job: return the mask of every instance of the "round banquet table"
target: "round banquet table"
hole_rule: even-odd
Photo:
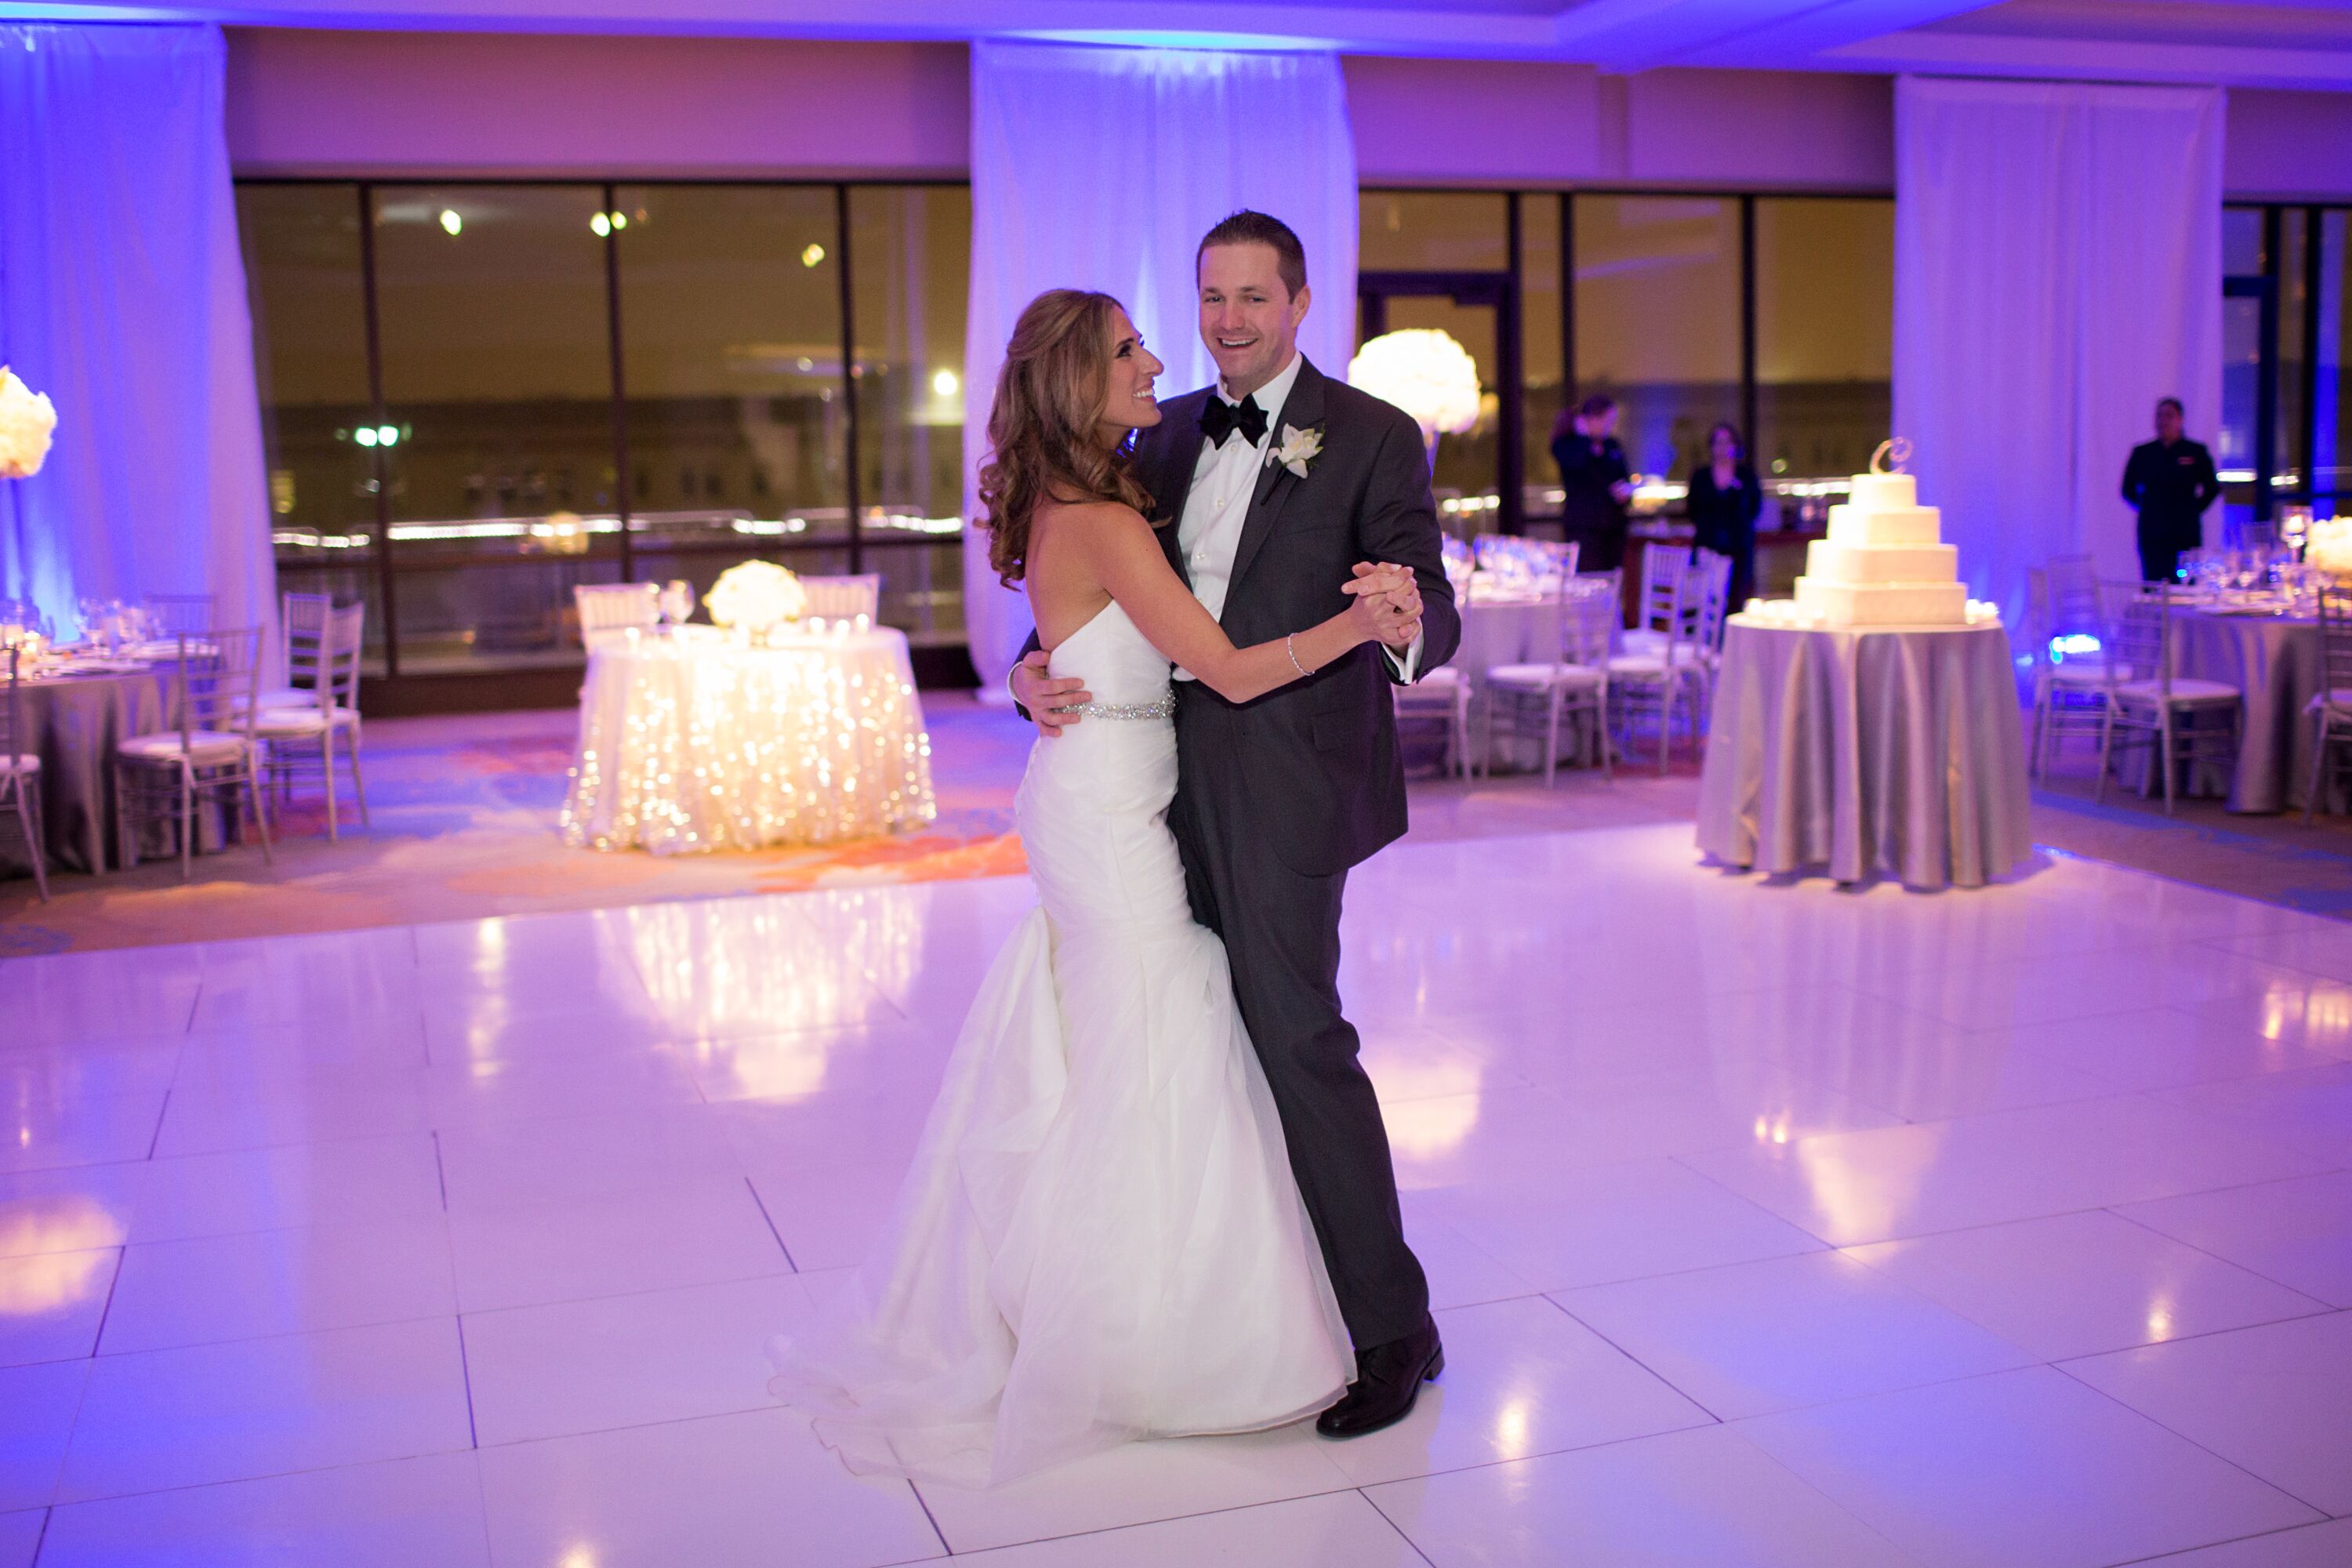
[[[44,845],[51,866],[96,874],[128,863],[119,826],[114,775],[117,749],[126,737],[164,730],[178,721],[169,710],[174,666],[166,661],[139,669],[60,673],[22,682],[20,689],[28,742],[23,748],[41,758],[39,786]],[[217,849],[222,838],[216,812],[200,813],[199,849]],[[169,825],[154,824],[149,829],[156,853],[168,847]],[[0,853],[13,868],[24,859],[11,833]]]
[[[2229,773],[2203,760],[2187,767],[2186,793],[2227,796],[2227,810],[2238,813],[2272,813],[2304,806],[2315,746],[2312,722],[2304,710],[2324,684],[2324,655],[2318,622],[2273,615],[2232,614],[2200,607],[2175,614],[2176,670],[2181,675],[2219,681],[2236,688],[2243,694],[2236,764]],[[2126,760],[2124,778],[2137,786],[2147,781],[2148,752],[2144,747]],[[2341,806],[2340,798],[2322,804],[2333,810]]]
[[[2004,875],[2031,854],[2029,784],[2007,634],[2000,625],[1861,630],[1782,626],[1738,616],[1729,617],[1702,776],[1697,834],[1700,849],[1719,861],[1783,876],[1822,867],[1840,883],[1888,872],[1914,889],[1979,886]]]
[[[640,847],[664,856],[784,844],[826,845],[920,826],[936,818],[926,735],[903,633],[889,629],[793,633],[767,647],[751,647],[702,627],[681,638],[625,635],[591,651],[583,699],[579,747],[561,824],[567,843],[604,849]]]

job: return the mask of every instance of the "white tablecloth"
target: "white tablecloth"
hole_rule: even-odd
[[[2006,875],[2031,853],[2030,794],[2008,637],[2001,626],[1864,631],[1777,626],[1731,616],[1715,695],[1698,811],[1698,847],[1718,860],[1781,876],[1821,868],[1842,883],[1889,872],[1914,889],[1979,886]]]
[[[687,638],[625,637],[592,651],[583,697],[580,743],[562,823],[567,843],[604,849],[642,847],[660,855],[785,844],[824,845],[919,827],[936,817],[926,734],[903,633],[880,628],[855,633],[796,635],[774,647],[753,648],[709,633]]]

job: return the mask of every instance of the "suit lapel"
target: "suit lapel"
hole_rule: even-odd
[[[1285,502],[1300,480],[1289,469],[1269,462],[1256,483],[1250,509],[1236,550],[1226,602],[1228,614],[1252,563],[1278,521]],[[1273,414],[1273,442],[1268,451],[1279,448],[1284,428],[1307,429],[1323,424],[1326,416],[1325,379],[1312,363],[1303,358],[1285,407]]]
[[[1170,563],[1188,588],[1192,587],[1185,554],[1179,537],[1181,520],[1201,448],[1200,414],[1209,394],[1205,389],[1163,405],[1167,414],[1153,443],[1152,460],[1143,478],[1153,498],[1155,528]]]

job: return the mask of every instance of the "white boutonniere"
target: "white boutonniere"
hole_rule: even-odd
[[[1323,431],[1319,426],[1304,429],[1285,426],[1279,440],[1270,451],[1267,461],[1270,466],[1278,464],[1298,478],[1306,478],[1311,465],[1322,450]]]

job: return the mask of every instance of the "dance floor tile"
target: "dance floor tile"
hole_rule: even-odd
[[[903,1168],[914,1151],[938,1080],[935,1068],[920,1091],[909,1092],[905,1085],[866,1091],[814,1093],[785,1099],[728,1101],[712,1107],[710,1118],[748,1166],[768,1172],[825,1171],[854,1161],[886,1163]]]
[[[2287,1529],[2161,1558],[2161,1568],[2341,1568],[2352,1560],[2352,1519],[2339,1519],[2324,1523]]]
[[[1428,1279],[1433,1309],[1460,1307],[1539,1294],[1536,1287],[1473,1244],[1455,1228],[1432,1213],[1418,1194],[1406,1194],[1401,1197],[1407,1238]]]
[[[1814,1253],[1565,1292],[1556,1298],[1568,1310],[1716,1416],[1727,1420],[2030,1364],[2034,1357],[1976,1324],[1838,1253]]]
[[[98,1352],[105,1355],[455,1315],[448,1242],[442,1215],[434,1215],[138,1244],[127,1248]]]
[[[1683,1165],[1663,1159],[1578,1168],[1552,1180],[1515,1185],[1480,1184],[1431,1191],[1423,1195],[1427,1208],[1484,1251],[1541,1289],[1554,1290],[1822,1249],[1822,1242]]]
[[[436,1134],[450,1212],[570,1205],[667,1185],[741,1177],[741,1167],[710,1108],[648,1105],[632,1112],[559,1121],[508,1122],[447,1129]]]
[[[2221,998],[2183,1009],[2202,1024],[2217,1031],[2254,1034],[2270,1042],[2328,1054],[2338,1058],[2352,1058],[2352,984],[2280,988],[2273,992]]]
[[[407,928],[395,927],[205,943],[196,950],[204,978],[189,1026],[197,1031],[225,1030],[270,1024],[299,1024],[334,1029],[364,1019],[415,1013],[419,990],[413,945]]]
[[[322,1564],[348,1568],[489,1568],[479,1484],[473,1453],[450,1453],[184,1488],[62,1506],[52,1511],[40,1561],[44,1568],[110,1568],[134,1562],[145,1568],[310,1568]]]
[[[2086,1212],[1852,1247],[1844,1254],[1988,1328],[2046,1363],[2320,1312],[2325,1304],[2108,1212]]]
[[[181,1053],[181,1040],[176,1039],[114,1044],[98,1042],[15,1047],[0,1050],[0,1105],[21,1106],[42,1101],[61,1103],[94,1098],[159,1094],[172,1087]]]
[[[47,1510],[37,1510],[0,1512],[0,1568],[32,1568],[47,1519]]]
[[[810,1431],[806,1417],[787,1410],[771,1409],[488,1447],[479,1457],[492,1556],[501,1564],[594,1563],[597,1568],[759,1568],[787,1562],[794,1568],[865,1568],[941,1556],[945,1551],[907,1482],[852,1477]]]
[[[992,1547],[1096,1531],[1348,1489],[1352,1485],[1335,1464],[1329,1442],[1316,1436],[1309,1422],[1272,1430],[1228,1436],[1171,1439],[1125,1445],[983,1490],[925,1484],[917,1488],[950,1549],[959,1555]]]
[[[359,1140],[0,1176],[0,1257],[79,1250],[119,1244],[440,1212],[440,1192],[431,1141],[422,1134],[404,1138]]]
[[[2241,1131],[2301,1149],[2334,1166],[2352,1163],[2352,1061],[2312,1069],[2168,1090],[2155,1097],[2163,1103],[2209,1116]]]
[[[168,959],[149,972],[140,973],[116,953],[68,956],[108,959],[104,967],[86,963],[65,966],[59,959],[36,958],[0,961],[0,991],[10,997],[9,1044],[18,1046],[69,1046],[80,1042],[163,1038],[186,1034],[203,981],[196,972],[179,973]]]
[[[26,1099],[0,1110],[0,1174],[66,1168],[145,1159],[154,1143],[166,1097],[163,1091],[88,1097]]]
[[[1893,1541],[1921,1564],[1974,1568],[2084,1568],[2194,1547],[2317,1520],[2314,1510],[2211,1453],[2051,1368],[2036,1367],[1760,1417],[1729,1427]]]
[[[116,1279],[121,1249],[108,1247],[0,1258],[0,1367],[84,1357],[92,1353],[99,1327]]]
[[[68,1445],[93,1363],[86,1359],[54,1362],[0,1370],[0,1511],[37,1508],[52,1501]]]
[[[1895,1545],[1724,1427],[1711,1427],[1370,1488],[1366,1493],[1436,1568],[1553,1568],[1566,1564],[1609,1564],[1612,1568],[1706,1568],[1738,1563],[1743,1568],[1907,1568],[1909,1561]]]
[[[1711,1424],[1710,1415],[1543,1297],[1440,1311],[1434,1316],[1447,1352],[1448,1371],[1423,1390],[1408,1419],[1385,1430],[1329,1447],[1329,1458],[1353,1483],[1362,1486]]]
[[[2290,930],[2215,939],[2214,945],[2242,955],[2352,984],[2352,931],[2332,922]]]
[[[687,1184],[653,1188],[553,1207],[456,1212],[447,1223],[460,1307],[468,1313],[789,1273],[790,1263],[744,1178],[716,1177]]]
[[[173,1087],[205,1092],[259,1089],[319,1080],[332,1082],[369,1074],[388,1075],[420,1069],[426,1065],[425,1036],[421,1012],[373,1016],[352,1026],[322,1029],[301,1024],[276,1024],[189,1034],[177,1042],[182,1047]]]
[[[901,1160],[885,1163],[845,1163],[816,1171],[797,1167],[781,1170],[755,1161],[751,1164],[751,1184],[795,1268],[810,1272],[847,1268],[862,1262],[882,1229],[906,1172]]]
[[[972,1563],[987,1568],[1191,1568],[1208,1563],[1280,1564],[1284,1568],[1426,1568],[1426,1561],[1361,1494],[1339,1492],[1008,1547],[970,1555]]]
[[[695,1039],[665,1046],[663,1059],[675,1064],[710,1102],[779,1100],[895,1093],[904,1097],[909,1081],[936,1083],[952,1039],[952,1030],[938,1031],[900,1021],[787,1030],[721,1039]]]
[[[2337,1173],[2299,1179],[2253,1184],[2130,1205],[2117,1211],[2131,1220],[2336,1307],[2352,1307],[2352,1173]]]
[[[1914,1125],[1680,1156],[1684,1162],[1824,1240],[1850,1245],[2117,1205],[2319,1171],[2329,1163],[2305,1152],[2145,1096],[2125,1095]]]
[[[2005,1031],[2007,1049],[2026,1060],[2064,1068],[2091,1079],[2102,1093],[2168,1089],[2341,1064],[2341,1058],[2285,1040],[2270,1038],[2239,1023],[2212,1020],[2187,1009],[2155,1008],[2048,1024],[2025,1025]]]
[[[58,1487],[58,1501],[80,1500],[465,1449],[472,1444],[457,1323],[446,1318],[98,1358],[94,1361]]]
[[[2120,950],[1986,965],[1945,965],[1864,976],[1860,988],[1964,1027],[1988,1029],[2135,1010],[2153,1004],[2194,1005],[2232,995],[2294,995],[2331,984],[2318,977],[2200,944],[2177,943],[2166,946]]]
[[[462,1323],[478,1440],[486,1446],[766,1408],[773,1403],[765,1386],[773,1371],[765,1352],[768,1340],[806,1323],[811,1308],[802,1282],[787,1275],[466,1315]]]
[[[2063,1370],[2323,1511],[2340,1516],[2352,1513],[2352,1313],[2336,1312],[2069,1362]]]
[[[331,1077],[317,1074],[304,1081],[235,1084],[208,1088],[175,1088],[153,1146],[159,1158],[427,1131],[431,1125],[421,1070],[359,1068]]]

